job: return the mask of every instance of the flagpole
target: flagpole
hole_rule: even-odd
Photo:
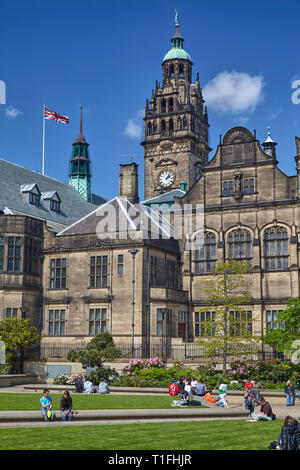
[[[44,176],[45,164],[45,131],[45,103],[43,106],[43,142],[42,159],[42,173]]]

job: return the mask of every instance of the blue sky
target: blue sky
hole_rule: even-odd
[[[208,96],[207,101],[210,126],[210,143],[213,157],[220,135],[235,125],[244,125],[252,131],[256,129],[258,139],[263,142],[270,124],[272,138],[278,142],[277,153],[280,168],[288,174],[295,174],[295,135],[300,135],[300,106],[292,103],[292,82],[300,78],[299,35],[300,0],[254,0],[250,2],[234,0],[212,0],[208,2],[189,0],[180,3],[167,0],[101,2],[97,0],[24,1],[0,0],[1,29],[0,34],[0,79],[6,83],[6,104],[0,104],[0,157],[41,172],[42,140],[42,104],[72,118],[69,125],[46,121],[46,175],[68,182],[68,165],[73,143],[79,131],[80,105],[85,107],[83,132],[89,144],[93,175],[92,182],[93,192],[109,198],[118,193],[119,163],[129,163],[128,154],[138,154],[140,194],[143,198],[143,148],[139,145],[145,99],[150,96],[156,80],[161,81],[161,60],[170,47],[170,40],[174,31],[174,8],[178,9],[181,35],[185,38],[184,46],[193,60],[193,80],[199,70],[201,86]]]

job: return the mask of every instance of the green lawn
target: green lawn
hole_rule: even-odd
[[[188,422],[184,423],[159,423],[112,425],[99,425],[68,427],[68,422],[64,427],[51,428],[51,422],[48,428],[0,429],[0,450],[267,450],[269,444],[272,440],[277,440],[283,421],[263,422],[252,423],[245,420],[233,421]]]
[[[73,410],[106,409],[162,409],[169,408],[174,398],[168,395],[164,396],[144,396],[116,395],[84,394],[72,394],[73,406]],[[30,393],[0,393],[0,411],[17,410],[40,410],[40,399],[42,395]],[[62,394],[55,394],[49,393],[53,401],[54,410],[59,410],[59,405]]]

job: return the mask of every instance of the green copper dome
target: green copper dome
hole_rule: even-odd
[[[163,62],[167,60],[174,59],[183,59],[191,61],[191,57],[190,56],[183,48],[183,44],[184,40],[179,31],[178,17],[178,13],[175,9],[176,14],[175,17],[175,33],[171,40],[172,46],[172,47],[164,57]]]
[[[163,62],[170,59],[183,59],[191,61],[191,58],[189,54],[183,49],[182,49],[174,47],[173,48],[168,51],[168,52],[164,57]]]

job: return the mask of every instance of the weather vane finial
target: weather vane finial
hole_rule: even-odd
[[[178,13],[176,8],[175,11],[175,27],[178,27],[179,26],[178,19]]]

